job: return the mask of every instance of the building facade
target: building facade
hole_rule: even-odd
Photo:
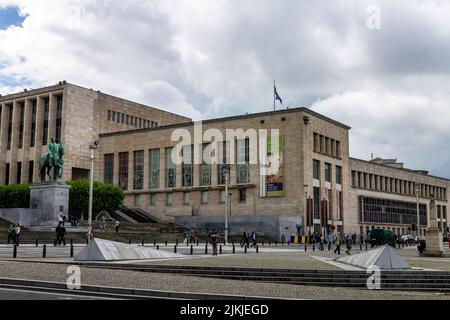
[[[184,117],[105,94],[101,92],[88,89],[64,82],[60,82],[56,85],[9,95],[0,96],[0,184],[25,183],[38,181],[39,160],[41,156],[47,152],[46,147],[51,138],[55,138],[57,143],[64,142],[66,146],[65,151],[65,169],[63,179],[69,180],[88,176],[89,168],[89,151],[88,147],[101,133],[139,128],[156,127],[176,123],[190,121],[189,118]]]
[[[94,140],[99,140],[94,176],[97,180],[120,186],[125,194],[124,206],[144,210],[160,220],[205,229],[215,228],[223,231],[226,201],[230,233],[238,233],[250,229],[277,237],[308,234],[312,232],[328,233],[334,230],[358,234],[372,227],[391,229],[398,234],[412,233],[410,229],[417,219],[417,202],[420,213],[420,224],[423,235],[429,223],[429,203],[432,196],[436,199],[439,226],[443,232],[448,228],[447,218],[450,180],[430,175],[426,172],[406,169],[394,160],[378,159],[367,161],[351,158],[349,154],[349,127],[306,108],[288,109],[194,122],[190,119],[66,83],[61,83],[55,86],[1,97],[0,126],[0,184],[31,181],[36,172],[40,155],[45,152],[46,142],[51,136],[67,144],[65,180],[87,175],[89,167],[89,144]],[[224,192],[227,181],[228,195]]]

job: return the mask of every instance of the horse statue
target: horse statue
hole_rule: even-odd
[[[48,153],[40,158],[40,162],[39,173],[41,182],[46,182],[46,176],[48,176],[50,182],[54,182],[58,181],[62,178],[64,163],[64,143],[57,145],[53,137],[49,143],[48,142],[47,149]],[[51,174],[53,168],[53,177]]]

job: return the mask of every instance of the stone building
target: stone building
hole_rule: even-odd
[[[67,180],[88,176],[89,168],[89,145],[102,133],[139,128],[156,127],[176,123],[190,121],[188,118],[125,100],[100,92],[67,83],[63,81],[55,85],[8,95],[0,96],[0,184],[26,183],[38,180],[39,158],[46,153],[46,145],[53,136],[57,142],[66,142],[65,157],[65,170],[63,178]]]
[[[325,233],[335,230],[358,234],[367,228],[378,227],[390,229],[399,234],[412,233],[408,229],[416,220],[417,187],[422,230],[426,229],[431,194],[437,199],[439,227],[446,231],[450,180],[429,175],[426,171],[408,170],[394,160],[378,159],[367,161],[351,158],[349,154],[349,127],[306,108],[298,108],[212,119],[194,123],[190,119],[62,82],[55,86],[1,97],[0,147],[0,183],[27,182],[33,174],[29,173],[28,164],[36,172],[39,156],[45,151],[44,140],[54,136],[67,143],[66,180],[87,175],[89,166],[88,146],[93,139],[99,140],[94,174],[97,180],[120,186],[125,192],[125,207],[144,211],[159,220],[177,223],[205,230],[214,228],[223,233],[225,216],[225,203],[228,195],[228,212],[229,232],[235,235],[247,230],[277,237],[308,234],[315,231]],[[29,141],[34,134],[36,146],[30,146]],[[224,193],[227,176],[229,194]]]

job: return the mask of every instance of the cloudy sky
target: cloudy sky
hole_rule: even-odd
[[[0,93],[5,94],[28,88],[36,88],[64,80],[199,119],[271,110],[273,106],[273,79],[277,80],[277,89],[283,100],[283,108],[305,106],[351,126],[351,155],[366,160],[373,156],[397,158],[411,168],[428,170],[433,174],[450,178],[450,76],[450,1],[444,0],[342,0],[338,1],[278,0],[197,0],[193,1],[91,0],[0,0]]]

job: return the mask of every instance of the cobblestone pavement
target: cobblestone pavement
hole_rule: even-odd
[[[262,283],[257,282],[205,278],[178,275],[146,273],[130,271],[116,270],[81,268],[81,280],[83,284],[118,287],[174,291],[181,292],[202,292],[239,295],[305,299],[327,299],[338,300],[351,299],[378,300],[382,299],[395,300],[427,299],[431,300],[450,299],[450,295],[446,295],[427,292],[405,292],[370,290],[346,288],[320,287],[282,284]],[[16,278],[58,282],[66,282],[68,276],[66,266],[61,265],[0,261],[0,277],[9,278]]]

